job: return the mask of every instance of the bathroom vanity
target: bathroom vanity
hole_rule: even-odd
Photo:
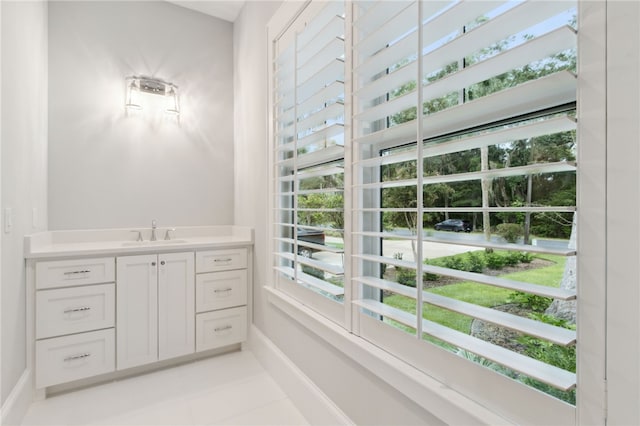
[[[34,387],[39,397],[44,397],[49,387],[98,377],[105,380],[139,372],[141,367],[163,366],[163,361],[188,361],[199,355],[204,356],[213,355],[222,348],[232,348],[245,340],[249,321],[247,305],[251,287],[253,244],[253,232],[250,228],[231,226],[154,229],[151,236],[145,230],[119,229],[43,232],[25,237],[25,247],[28,314],[28,359],[34,373]],[[156,232],[166,239],[156,239]]]

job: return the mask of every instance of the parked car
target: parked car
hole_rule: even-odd
[[[457,219],[448,219],[443,221],[436,224],[435,226],[435,230],[441,230],[459,232],[466,232],[468,233],[472,231],[472,226],[470,222],[465,220]]]
[[[325,236],[324,232],[310,229],[298,228],[297,231],[297,237],[298,241],[306,242],[319,245],[325,245]],[[298,247],[298,254],[306,257],[311,258],[313,253],[320,250],[305,246],[300,245]]]

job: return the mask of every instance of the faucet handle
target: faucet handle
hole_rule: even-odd
[[[132,230],[129,232],[136,232],[138,234],[136,240],[137,241],[142,242],[143,240],[142,234],[141,231],[137,230]]]
[[[151,227],[152,225],[152,228],[156,228],[157,226],[157,222],[154,218],[152,221]]]
[[[168,228],[165,233],[165,234],[164,240],[169,240],[171,239],[170,234],[170,232],[175,231],[175,228]]]

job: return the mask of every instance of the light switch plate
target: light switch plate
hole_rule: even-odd
[[[13,228],[13,217],[12,208],[5,208],[4,211],[4,232],[7,234],[11,233],[11,232]]]

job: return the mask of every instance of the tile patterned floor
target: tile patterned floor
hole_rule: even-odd
[[[33,403],[23,420],[23,425],[185,425],[308,425],[307,421],[250,352],[242,351],[223,355],[172,368],[51,397],[45,400]]]

